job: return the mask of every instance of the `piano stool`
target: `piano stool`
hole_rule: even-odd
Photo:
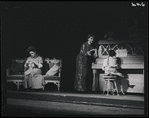
[[[116,84],[117,79],[116,81],[117,77],[116,76],[104,75],[103,77],[105,81],[103,92],[104,95],[105,91],[107,91],[107,97],[109,94],[110,88],[112,88],[113,96],[115,91],[117,92],[117,96],[119,96],[118,90],[117,87],[117,82]],[[114,88],[110,86],[110,82],[113,82],[114,83],[114,87],[116,88]]]

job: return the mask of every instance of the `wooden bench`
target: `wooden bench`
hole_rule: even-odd
[[[54,83],[57,87],[59,92],[60,88],[61,75],[62,67],[62,60],[54,59],[57,61],[58,61],[59,64],[58,64],[60,68],[58,69],[58,73],[56,75],[52,76],[44,76],[45,85],[49,83]],[[50,60],[51,59],[47,58],[45,59],[48,64],[49,64],[49,68],[51,68],[50,63],[51,65]],[[44,86],[43,89],[44,91]],[[54,62],[53,61],[53,63],[54,63]]]
[[[43,87],[43,91],[46,84],[50,83],[54,83],[58,88],[58,92],[60,89],[60,85],[61,77],[62,63],[60,59],[60,67],[58,71],[58,74],[53,76],[51,76],[45,77],[43,74],[44,78],[45,84]],[[7,82],[12,82],[17,85],[17,90],[19,90],[21,84],[22,85],[23,85],[24,77],[24,75],[19,74],[21,75],[14,75],[10,74],[10,69],[6,69],[6,73],[7,81],[5,82],[9,83]]]
[[[9,83],[7,82],[12,82],[17,85],[17,90],[19,90],[20,85],[24,84],[23,83],[24,77],[24,75],[10,75],[10,69],[7,69],[6,71],[7,81],[5,82]]]

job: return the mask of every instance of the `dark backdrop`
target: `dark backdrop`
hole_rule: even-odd
[[[20,57],[24,58],[29,56],[26,51],[28,46],[34,45],[33,46],[37,47],[39,54],[43,57],[47,57],[51,58],[55,57],[63,60],[63,64],[62,73],[61,90],[73,90],[73,86],[75,77],[75,68],[76,58],[82,44],[87,40],[87,35],[92,32],[95,36],[95,43],[103,39],[105,32],[111,31],[115,33],[115,39],[121,40],[124,39],[129,40],[129,29],[134,26],[134,22],[136,19],[138,29],[142,29],[140,31],[141,36],[147,37],[147,6],[148,4],[144,2],[145,6],[140,6],[132,7],[132,2],[119,2],[121,1],[113,2],[74,2],[65,2],[67,1],[59,2],[27,2],[23,1],[23,2],[18,1],[12,2],[1,2],[2,8],[2,28],[2,55],[3,59],[2,64],[4,69],[10,67],[12,58]]]

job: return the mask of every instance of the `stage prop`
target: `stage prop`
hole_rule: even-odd
[[[107,59],[108,51],[108,50],[112,49],[116,51],[118,60],[119,60],[119,67],[118,71],[119,71],[125,75],[125,77],[122,82],[124,92],[135,93],[144,93],[144,58],[143,43],[142,43],[139,41],[121,40],[123,41],[111,40],[100,40],[98,43],[99,48],[98,49],[98,57],[96,60],[96,62],[92,63],[93,77],[92,91],[103,91],[104,80],[103,77],[104,73],[101,68],[102,68],[103,61],[106,57]]]

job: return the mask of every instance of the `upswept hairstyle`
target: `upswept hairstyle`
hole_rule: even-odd
[[[109,50],[108,52],[109,56],[114,57],[112,56],[116,56],[116,52],[113,50]]]
[[[29,53],[31,51],[36,52],[36,48],[34,46],[30,46],[29,48],[28,46],[27,52]]]
[[[92,38],[96,37],[92,34],[89,34],[87,37],[87,38],[94,37]]]

